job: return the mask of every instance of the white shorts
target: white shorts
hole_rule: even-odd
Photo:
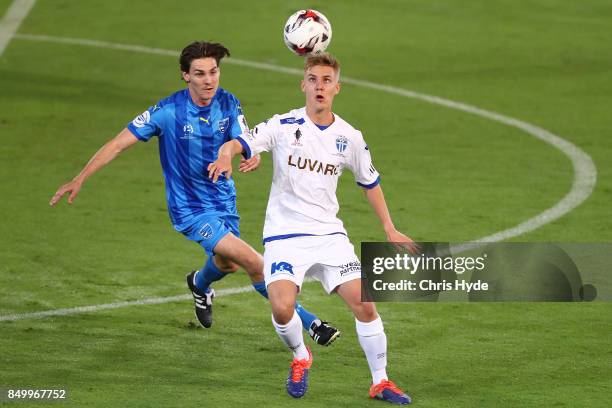
[[[264,277],[266,286],[277,280],[288,280],[294,282],[300,289],[304,280],[305,276],[309,276],[321,282],[325,290],[328,294],[341,284],[352,280],[361,278],[361,265],[359,259],[356,255],[353,246],[345,235],[340,234],[320,236],[303,236],[269,242],[265,244],[264,257]]]

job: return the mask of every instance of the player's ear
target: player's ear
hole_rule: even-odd
[[[335,87],[336,89],[336,95],[340,92],[341,88],[341,83],[339,82],[337,82]]]
[[[303,80],[301,80],[301,84],[300,87],[302,92],[305,92],[305,81]]]
[[[190,81],[190,76],[188,72],[183,71],[181,72],[183,80],[187,83],[191,82]]]

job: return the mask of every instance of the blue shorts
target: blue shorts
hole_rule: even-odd
[[[186,237],[202,246],[209,256],[213,256],[215,247],[222,238],[230,232],[240,238],[239,225],[240,216],[236,214],[222,213],[216,214],[209,214],[198,216],[192,224],[186,229],[181,231]]]

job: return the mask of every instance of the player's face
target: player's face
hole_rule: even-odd
[[[193,100],[197,105],[204,106],[209,105],[219,86],[220,70],[215,59],[210,57],[206,58],[193,59],[188,73],[183,72],[183,79],[187,82],[189,90]]]
[[[306,106],[311,110],[315,112],[331,111],[334,97],[339,93],[340,87],[337,74],[333,68],[328,66],[319,66],[318,65],[309,68],[305,73],[300,87],[306,96]]]

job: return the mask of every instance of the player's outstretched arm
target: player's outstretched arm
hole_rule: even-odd
[[[232,173],[232,159],[234,156],[243,152],[243,148],[241,144],[238,140],[232,140],[223,144],[219,150],[217,160],[216,160],[208,165],[209,178],[212,178],[214,184],[223,173],[228,180]]]
[[[108,142],[97,151],[77,176],[71,181],[59,187],[57,191],[51,199],[50,203],[51,207],[58,203],[65,194],[69,193],[68,202],[71,205],[78,194],[84,181],[115,158],[120,152],[135,144],[138,140],[126,127],[115,137]]]
[[[374,188],[368,189],[364,189],[364,192],[370,204],[376,213],[384,229],[388,241],[391,242],[400,244],[411,252],[418,252],[418,247],[411,238],[397,230],[392,222],[390,214],[388,210],[382,189],[380,185],[376,185]]]

